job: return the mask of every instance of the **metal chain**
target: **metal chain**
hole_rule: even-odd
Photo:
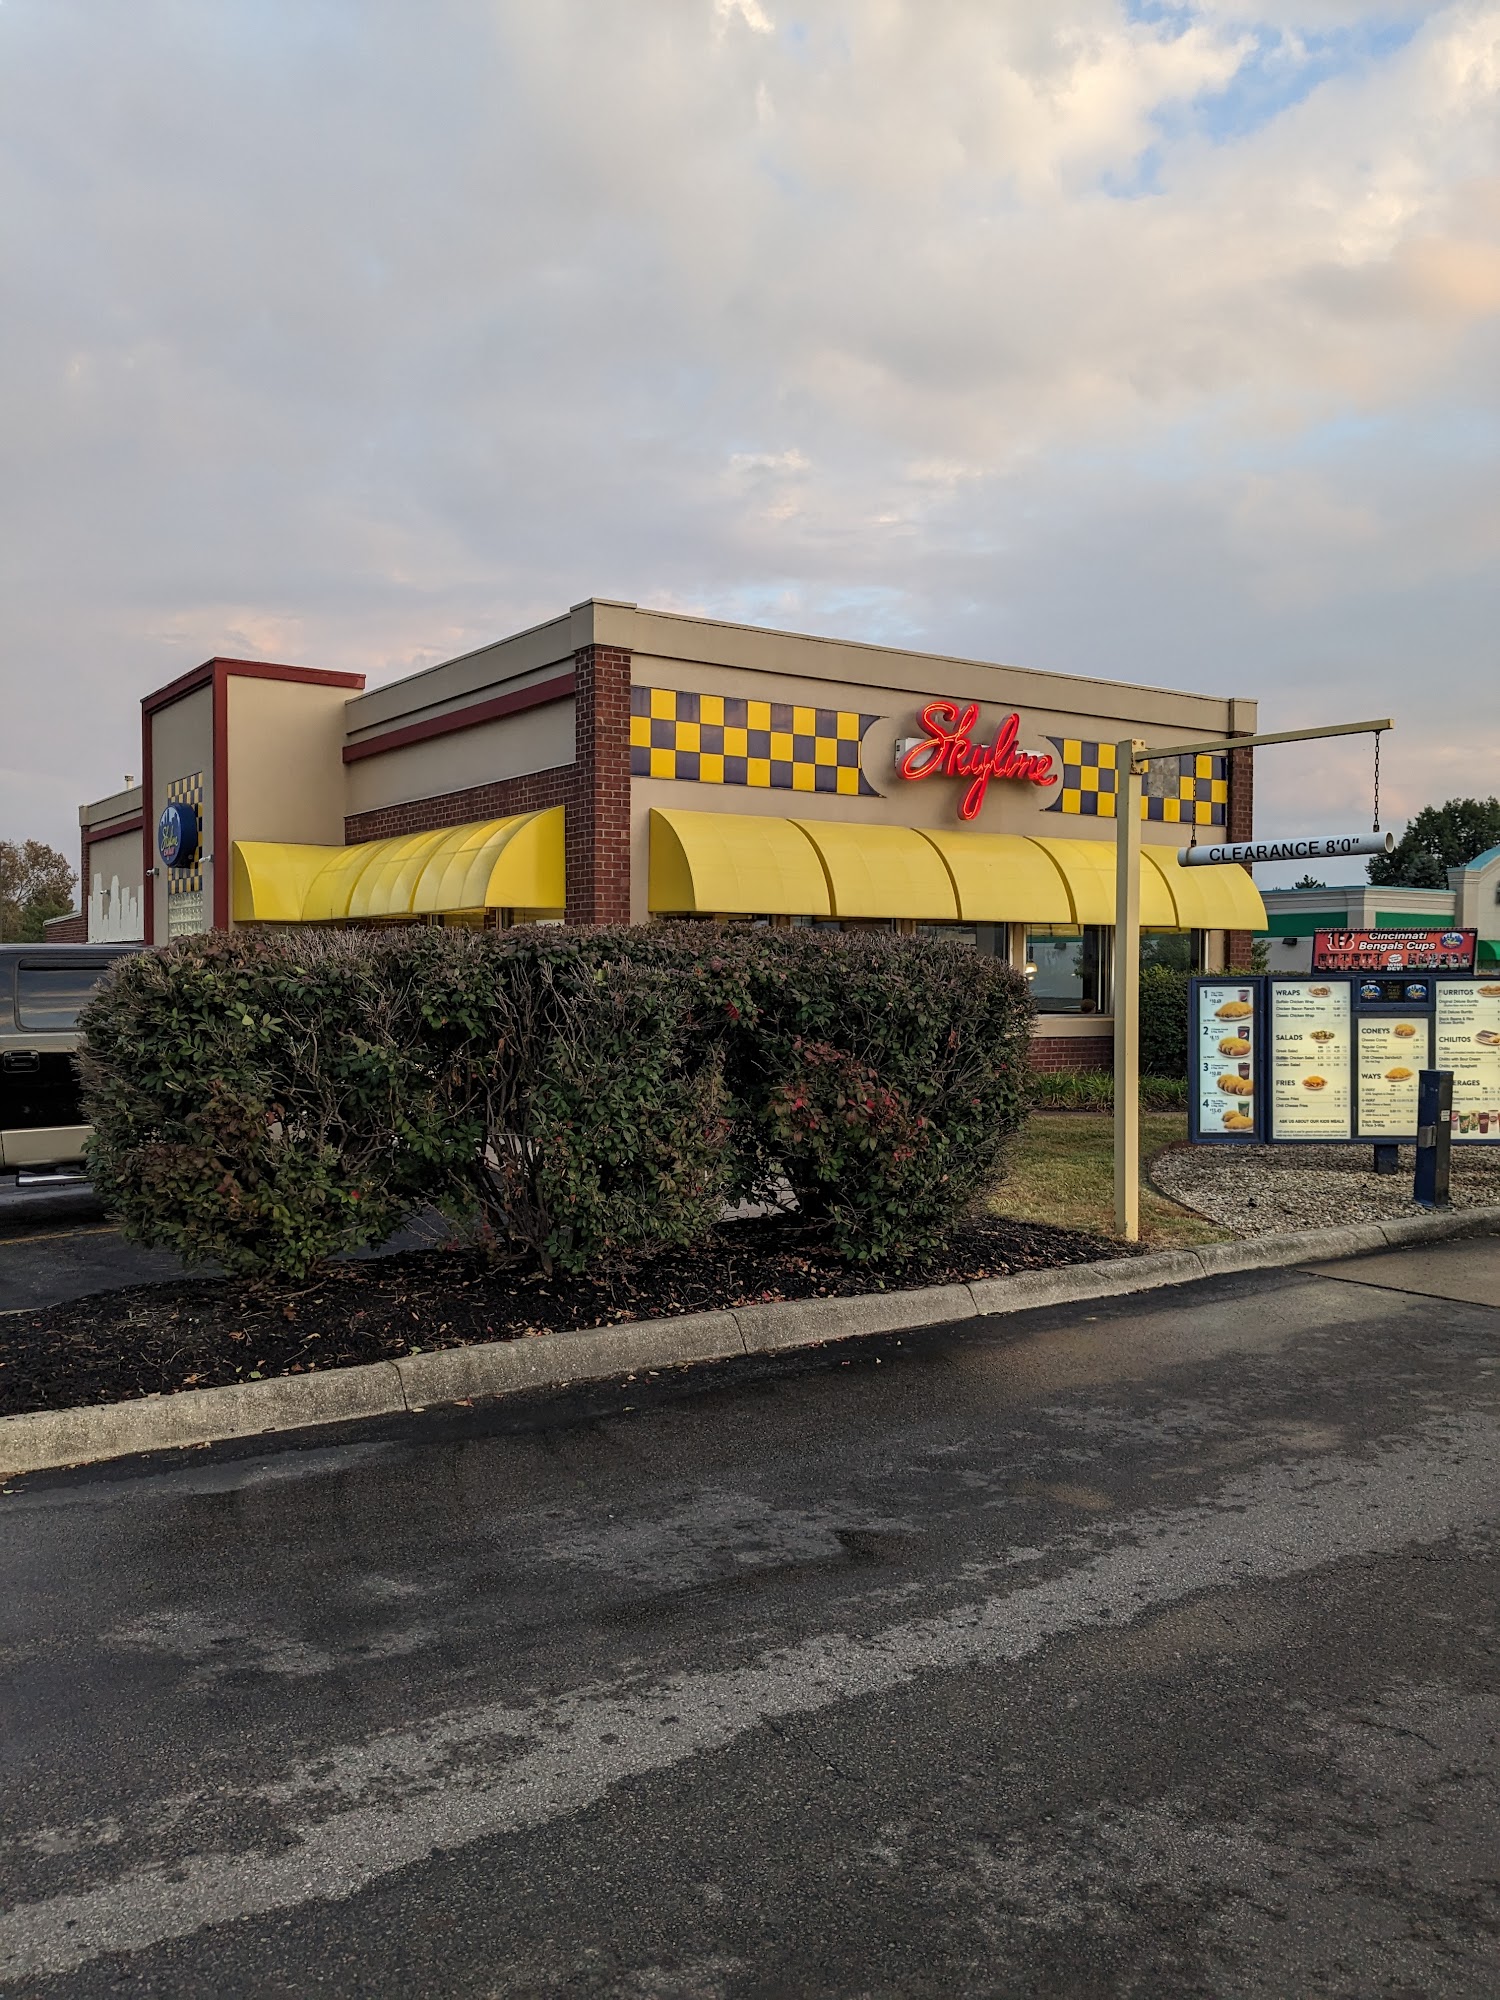
[[[1373,832],[1380,833],[1380,773],[1381,731],[1375,730],[1374,737]]]

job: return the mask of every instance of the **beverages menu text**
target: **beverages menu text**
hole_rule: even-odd
[[[1437,981],[1435,999],[1435,1066],[1453,1072],[1452,1137],[1455,1143],[1500,1139],[1500,981]]]

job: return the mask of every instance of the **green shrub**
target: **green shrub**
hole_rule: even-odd
[[[429,1192],[451,1210],[474,1206],[498,1247],[545,1270],[573,1271],[682,1246],[703,1235],[720,1213],[733,1178],[722,1050],[694,1017],[699,994],[666,966],[631,957],[628,933],[524,929],[500,935],[437,931],[408,933],[405,949],[420,972],[429,1065],[445,1110],[442,1144],[426,1178]]]
[[[1141,971],[1139,1009],[1140,1039],[1140,1064],[1143,1072],[1154,1076],[1185,1079],[1188,1073],[1188,973],[1164,967],[1145,967]]]
[[[130,1236],[238,1271],[297,1278],[325,1257],[382,1239],[414,1204],[431,1202],[482,1221],[499,1254],[549,1270],[580,1271],[693,1243],[709,1230],[727,1199],[790,1185],[800,1208],[851,1259],[899,1257],[934,1243],[996,1178],[1001,1147],[1027,1113],[1030,997],[1014,972],[961,947],[876,935],[692,924],[597,930],[527,929],[498,934],[437,930],[213,936],[128,960],[85,1016],[84,1078],[96,1185]]]
[[[95,1129],[88,1148],[89,1169],[104,1204],[134,1241],[169,1247],[191,1262],[216,1261],[232,1272],[298,1276],[327,1255],[384,1239],[420,1190],[420,1161],[440,1148],[440,1110],[419,1074],[413,983],[394,976],[400,961],[377,940],[306,934],[295,942],[241,932],[207,936],[123,959],[84,1014],[81,1062],[85,1114]]]
[[[934,1246],[998,1178],[1005,1141],[1023,1124],[1029,1108],[1031,1000],[1023,978],[1005,965],[962,946],[872,932],[841,934],[801,928],[773,934],[752,961],[753,1023],[731,1072],[761,1159],[790,1184],[802,1213],[825,1220],[834,1244],[849,1259],[867,1261],[909,1256]]]

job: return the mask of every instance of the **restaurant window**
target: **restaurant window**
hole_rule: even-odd
[[[976,923],[918,922],[915,933],[921,937],[971,947],[983,955],[1006,960],[1009,952],[1009,928],[1006,924]]]
[[[1193,973],[1202,970],[1204,932],[1200,930],[1143,930],[1140,936],[1140,963],[1143,969],[1158,967]]]
[[[1052,925],[1031,928],[1027,933],[1027,965],[1036,969],[1028,974],[1035,1006],[1039,1013],[1096,1015],[1107,1011],[1108,981],[1108,933],[1103,927]]]

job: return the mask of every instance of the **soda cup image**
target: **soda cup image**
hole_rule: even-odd
[[[1491,1115],[1488,1110],[1481,1110],[1478,1114],[1478,1128],[1480,1136],[1487,1136],[1490,1130]]]

